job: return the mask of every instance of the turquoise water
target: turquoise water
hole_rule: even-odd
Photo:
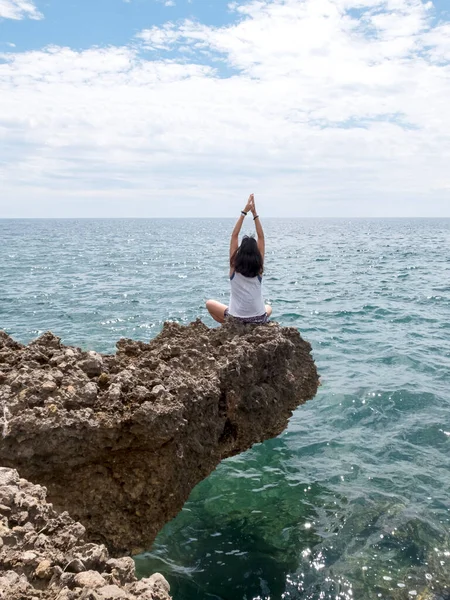
[[[161,533],[151,551],[135,559],[141,576],[159,570],[169,579],[175,600],[258,600],[342,598],[354,599],[450,598],[450,220],[304,220],[264,220],[267,240],[265,291],[279,323],[297,327],[311,343],[323,384],[316,398],[296,411],[286,433],[220,465],[210,477],[195,488],[182,512]],[[166,318],[187,323],[199,315],[212,326],[203,304],[210,296],[226,302],[228,238],[233,222],[229,220],[129,220],[0,220],[1,260],[0,326],[24,344],[49,328],[67,343],[111,353],[120,336],[146,340],[157,334]]]

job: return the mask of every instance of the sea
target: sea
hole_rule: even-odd
[[[139,578],[160,571],[169,581],[174,600],[341,600],[449,600],[450,588],[450,219],[263,219],[266,239],[264,297],[273,307],[273,320],[296,329],[310,342],[322,383],[316,397],[295,411],[284,433],[220,464],[215,471],[195,488],[180,514],[162,530],[153,546],[135,558]],[[228,251],[233,219],[0,219],[0,327],[20,342],[27,343],[49,329],[66,344],[113,354],[117,340],[124,337],[147,341],[157,335],[166,319],[186,324],[199,317],[210,327],[216,326],[204,308],[208,297],[228,303]],[[252,233],[253,221],[246,221],[242,232]]]

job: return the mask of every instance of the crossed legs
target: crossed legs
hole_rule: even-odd
[[[225,319],[224,313],[228,306],[214,300],[208,300],[206,303],[206,307],[213,319],[219,323],[224,323]]]
[[[212,317],[216,322],[220,323],[224,323],[225,319],[225,314],[224,316],[225,311],[228,307],[226,305],[214,300],[208,300],[206,303],[206,307]],[[269,305],[265,305],[265,309],[268,317],[270,317],[272,313],[272,307]]]

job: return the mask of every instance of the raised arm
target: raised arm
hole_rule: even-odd
[[[259,215],[257,213],[254,198],[252,194],[252,203],[251,210],[253,215],[257,236],[257,242],[258,248],[262,256],[264,262],[265,250],[265,241],[264,234],[262,226]]]
[[[239,234],[241,230],[244,219],[247,213],[251,210],[253,203],[253,194],[250,196],[244,209],[241,213],[231,235],[230,246],[230,262],[233,255],[238,248],[239,244]]]

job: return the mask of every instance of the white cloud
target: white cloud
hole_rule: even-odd
[[[37,20],[42,19],[43,15],[37,9],[33,2],[26,0],[0,0],[0,18],[19,20],[25,18],[29,18]]]
[[[168,22],[161,27],[155,26],[149,29],[144,30],[137,35],[137,37],[145,42],[147,48],[152,49],[168,49],[181,37],[181,33],[177,30],[175,24]]]
[[[433,26],[431,7],[417,0],[261,0],[231,5],[239,20],[230,26],[212,27],[190,20],[144,30],[136,39],[149,50],[141,56],[139,46],[76,51],[55,46],[38,52],[4,54],[0,74],[0,173],[6,190],[20,212],[32,198],[64,214],[102,214],[103,207],[118,215],[186,214],[235,214],[229,202],[238,201],[249,191],[259,192],[266,214],[351,215],[450,214],[449,190],[450,132],[450,61],[446,22]],[[10,210],[0,198],[0,216]],[[174,51],[170,59],[162,58],[167,49]],[[57,210],[56,199],[64,200]]]
[[[435,61],[449,64],[450,60],[450,23],[444,23],[428,31],[422,38],[423,43],[427,46],[429,56]]]

